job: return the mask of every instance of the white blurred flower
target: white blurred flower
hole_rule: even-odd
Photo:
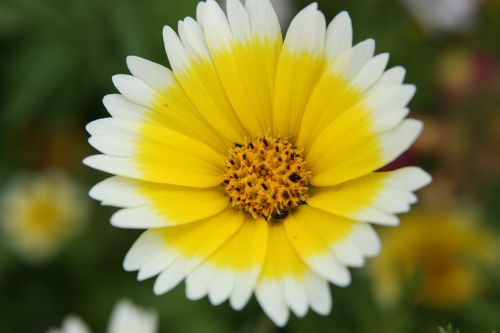
[[[48,172],[48,173],[31,176],[24,175],[14,178],[0,196],[0,218],[3,237],[7,243],[27,261],[36,262],[45,261],[55,254],[62,246],[80,230],[86,219],[88,211],[88,204],[85,194],[73,180],[58,172]]]
[[[62,326],[59,330],[59,328],[54,328],[50,329],[47,333],[90,333],[90,331],[84,322],[79,318],[73,315],[71,315],[66,317],[63,321]]]
[[[153,333],[157,331],[157,313],[136,307],[134,304],[127,300],[121,300],[115,307],[109,323],[107,333]]]
[[[122,300],[117,303],[114,309],[109,323],[107,333],[153,333],[157,332],[158,322],[157,315],[155,312],[141,308],[136,306],[128,300]],[[78,317],[70,315],[64,320],[60,329],[57,328],[53,328],[47,331],[47,333],[90,333],[90,331],[87,327]]]
[[[433,31],[446,32],[465,32],[469,31],[474,27],[477,20],[478,8],[481,0],[402,0],[412,13],[425,28]]]

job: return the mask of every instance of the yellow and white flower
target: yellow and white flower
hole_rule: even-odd
[[[490,235],[477,224],[472,214],[452,208],[446,210],[418,212],[405,217],[401,227],[382,233],[382,239],[386,246],[379,257],[375,259],[372,266],[374,279],[374,292],[381,305],[390,307],[396,304],[404,293],[405,286],[413,282],[413,301],[437,308],[447,309],[459,307],[469,302],[482,291],[485,281],[481,275],[484,268],[493,266],[498,260],[498,248]]]
[[[13,179],[2,194],[0,215],[3,237],[7,243],[27,261],[38,262],[45,261],[54,255],[64,244],[78,233],[85,222],[88,214],[88,207],[84,192],[73,180],[61,173],[56,171],[32,176],[19,176]]]
[[[143,309],[136,306],[128,300],[121,300],[115,307],[108,326],[107,333],[153,333],[157,332],[158,321],[156,313],[152,311]],[[73,315],[71,315],[64,319],[61,328],[54,328],[49,330],[48,333],[90,333],[91,331],[81,319]]]
[[[278,325],[284,325],[289,317],[289,309],[298,316],[304,316],[309,308],[323,315],[330,313],[331,303],[328,282],[344,287],[350,283],[349,266],[363,266],[365,257],[376,255],[381,247],[371,224],[398,225],[396,214],[407,211],[416,198],[412,192],[428,183],[431,178],[419,168],[410,167],[388,172],[375,172],[405,151],[420,133],[423,124],[416,120],[404,119],[408,113],[407,104],[415,92],[415,86],[402,83],[406,72],[400,66],[386,70],[388,54],[374,55],[375,42],[370,39],[352,46],[352,26],[347,12],[339,13],[328,26],[315,3],[303,9],[293,20],[283,41],[276,15],[268,0],[227,1],[227,16],[214,0],[198,3],[196,20],[189,17],[179,22],[178,33],[166,26],[163,32],[166,51],[172,70],[138,57],[127,57],[127,63],[132,75],[117,75],[112,78],[120,94],[106,95],[104,103],[112,117],[94,121],[87,126],[91,144],[102,153],[85,159],[86,165],[117,175],[96,185],[89,194],[104,204],[125,208],[113,215],[110,222],[117,227],[147,229],[127,254],[124,264],[126,271],[138,271],[140,281],[157,275],[154,292],[162,295],[186,279],[187,298],[199,299],[207,295],[213,305],[228,300],[234,309],[242,309],[254,292],[265,313]]]

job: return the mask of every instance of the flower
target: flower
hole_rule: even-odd
[[[404,287],[412,283],[416,283],[411,295],[416,302],[437,308],[448,309],[458,307],[468,302],[480,292],[484,282],[480,267],[485,267],[489,265],[495,260],[494,255],[498,252],[493,241],[486,231],[479,227],[472,216],[468,213],[449,209],[445,211],[428,211],[415,213],[404,218],[401,227],[383,233],[382,238],[385,246],[380,256],[373,261],[374,287],[375,294],[382,305],[387,306],[394,305],[401,297]]]
[[[0,200],[3,235],[7,243],[27,261],[32,262],[42,262],[51,258],[68,241],[78,233],[86,220],[88,209],[87,200],[82,190],[74,181],[59,171],[50,171],[46,173],[35,175],[21,175],[13,179],[3,192]]]
[[[441,32],[457,32],[461,33],[470,31],[476,24],[480,0],[403,0],[403,2],[424,28],[434,31]]]
[[[163,31],[166,50],[173,71],[137,57],[127,57],[127,63],[132,75],[117,75],[112,78],[120,94],[105,96],[104,104],[112,116],[89,123],[90,143],[104,154],[87,157],[84,161],[88,166],[117,175],[96,185],[89,195],[105,204],[125,208],[112,215],[111,222],[116,227],[146,229],[125,257],[124,269],[138,272],[139,281],[158,275],[154,288],[155,293],[164,294],[185,279],[188,299],[200,299],[206,295],[214,306],[228,300],[234,309],[242,309],[254,292],[265,313],[279,326],[287,323],[290,308],[297,316],[304,316],[309,307],[323,315],[330,313],[331,303],[328,281],[344,287],[351,282],[347,266],[363,266],[364,258],[379,253],[379,241],[369,222],[390,225],[399,223],[395,213],[406,211],[416,199],[412,192],[428,183],[431,177],[415,166],[388,172],[373,172],[394,159],[410,146],[422,129],[418,120],[402,120],[408,113],[406,106],[416,90],[414,86],[402,84],[405,72],[400,66],[385,71],[388,54],[374,55],[374,41],[370,39],[353,46],[351,21],[347,13],[340,13],[327,28],[324,17],[315,4],[306,7],[294,18],[283,41],[276,15],[268,0],[247,0],[245,7],[237,0],[227,1],[227,17],[214,0],[198,3],[197,20],[188,17],[179,23],[179,36],[168,26]]]
[[[153,333],[157,332],[157,314],[152,311],[142,309],[136,306],[128,300],[120,300],[117,304],[114,309],[109,323],[107,333]],[[70,315],[64,319],[61,329],[50,329],[47,333],[90,333],[90,330],[83,321],[74,315]]]
[[[71,315],[66,317],[63,321],[62,326],[60,329],[56,328],[53,328],[48,331],[48,333],[90,333],[90,331],[84,322],[79,318],[73,315]]]

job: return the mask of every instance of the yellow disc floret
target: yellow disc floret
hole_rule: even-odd
[[[289,142],[282,138],[265,135],[243,145],[239,145],[229,150],[229,155],[226,164],[226,170],[223,183],[226,191],[231,200],[232,206],[246,211],[255,219],[262,217],[268,220],[285,218],[291,209],[305,202],[308,196],[308,189],[310,174],[305,167],[305,161],[302,155],[303,150],[295,147]]]

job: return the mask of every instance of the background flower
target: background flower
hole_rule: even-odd
[[[387,230],[382,233],[382,238],[386,243],[385,247],[380,256],[373,261],[374,285],[373,289],[379,301],[386,306],[396,306],[404,296],[417,303],[440,308],[451,308],[463,306],[472,300],[488,288],[482,272],[498,262],[498,248],[488,232],[477,224],[477,220],[467,213],[454,209],[411,213],[403,219],[401,227],[393,230]]]
[[[135,305],[128,300],[125,299],[118,302],[115,306],[108,325],[107,333],[156,333],[158,324],[157,314],[150,310],[143,309]],[[91,332],[83,321],[76,316],[70,315],[64,319],[60,329],[50,329],[47,333],[89,333]]]
[[[88,205],[81,187],[65,175],[56,171],[33,175],[19,175],[13,178],[3,191],[0,202],[1,222],[4,240],[27,261],[38,262],[46,260],[55,254],[60,248],[80,231],[88,215]]]
[[[90,333],[89,329],[86,325],[79,317],[72,315],[70,315],[65,318],[62,323],[61,328],[55,328],[49,329],[47,333]]]
[[[480,2],[482,0],[403,0],[413,14],[422,25],[426,29],[433,31],[444,32],[466,32],[471,30],[476,24]]]

